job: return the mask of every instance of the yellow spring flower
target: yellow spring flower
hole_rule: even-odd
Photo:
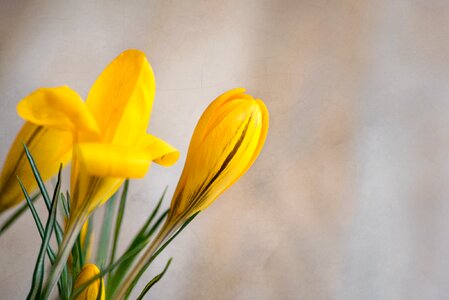
[[[27,121],[43,127],[72,133],[72,148],[71,187],[71,206],[70,217],[65,229],[63,241],[43,292],[43,299],[48,298],[58,279],[72,247],[81,228],[91,212],[109,198],[120,186],[126,178],[139,178],[145,175],[152,161],[165,166],[172,165],[179,158],[179,151],[160,139],[146,133],[150,117],[155,90],[155,84],[153,72],[143,52],[136,50],[127,50],[110,63],[96,81],[84,102],[76,92],[65,86],[54,88],[41,88],[22,100],[17,106],[18,114]],[[38,168],[43,169],[54,162],[44,161]]]
[[[265,141],[269,124],[269,116],[266,107],[262,101],[244,93],[246,91],[240,88],[228,91],[220,96],[210,104],[201,117],[194,131],[190,144],[184,168],[173,197],[167,223],[178,223],[184,221],[194,214],[207,208],[213,201],[236,181],[248,170],[259,154]]]
[[[73,148],[72,161],[71,192],[72,202],[71,221],[79,214],[87,214],[110,197],[116,191],[126,178],[139,178],[144,176],[152,160],[167,167],[177,161],[179,152],[164,141],[146,133],[151,111],[155,89],[153,72],[144,54],[136,50],[127,50],[120,55],[107,67],[94,84],[85,103],[77,93],[68,87],[44,88],[39,89],[22,100],[17,106],[18,114],[27,121],[12,146],[0,178],[0,191],[2,195],[0,202],[0,211],[20,202],[23,198],[19,187],[14,180],[17,174],[31,191],[35,186],[34,180],[22,148],[22,142],[28,146],[36,161],[38,167],[44,180],[49,178],[57,172],[60,163],[66,163],[69,159]]]
[[[240,88],[231,90],[223,94],[210,104],[201,117],[194,131],[190,144],[184,168],[173,197],[168,217],[163,227],[130,273],[124,280],[113,299],[123,299],[128,289],[151,257],[162,243],[168,238],[170,234],[196,213],[205,209],[221,194],[242,176],[250,167],[258,156],[265,142],[269,124],[269,115],[266,107],[262,101],[244,93],[244,89]]]
[[[86,288],[82,292],[76,296],[75,300],[96,300],[100,291],[100,284],[101,286],[101,298],[99,299],[105,300],[105,288],[104,284],[103,279],[97,279]],[[81,287],[85,283],[87,282],[95,276],[101,273],[96,265],[92,264],[87,264],[83,266],[83,267],[75,282],[74,289],[75,290]]]

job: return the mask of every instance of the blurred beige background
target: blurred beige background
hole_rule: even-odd
[[[148,214],[167,183],[171,196],[181,171],[191,133],[203,109],[221,92],[237,86],[246,87],[250,93],[265,100],[271,114],[271,125],[265,148],[251,170],[191,225],[165,252],[145,277],[146,282],[160,270],[168,257],[174,256],[174,261],[166,276],[147,296],[154,299],[448,299],[449,288],[449,2],[445,0],[373,1],[340,0],[252,1],[0,1],[0,133],[2,161],[22,121],[15,115],[15,105],[23,97],[38,87],[67,84],[85,96],[96,77],[114,57],[126,48],[137,48],[146,52],[155,72],[158,88],[149,131],[176,145],[182,153],[179,163],[168,170],[155,165],[146,178],[132,183],[121,242],[122,250]],[[39,240],[29,213],[0,239],[0,299],[24,299],[28,291]]]

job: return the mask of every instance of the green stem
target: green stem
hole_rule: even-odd
[[[164,225],[164,226],[152,242],[147,250],[137,263],[132,269],[128,275],[118,288],[116,295],[113,296],[112,299],[124,299],[126,294],[128,290],[132,285],[134,281],[138,278],[141,272],[140,272],[145,266],[159,247],[163,242],[169,233],[168,227]]]
[[[152,242],[147,250],[130,273],[125,279],[118,289],[118,294],[114,295],[112,299],[127,299],[138,280],[156,257],[172,242],[174,238],[183,231],[186,227],[200,212],[199,211],[190,216],[179,228],[180,220],[176,221],[168,219],[156,237]],[[165,241],[168,236],[169,238]]]
[[[76,219],[73,223],[70,224],[64,237],[60,248],[54,264],[52,268],[46,284],[43,290],[41,299],[48,299],[64,268],[66,264],[67,260],[76,241],[83,224],[87,219],[87,217],[82,217]]]
[[[120,201],[119,208],[117,214],[115,227],[114,234],[112,249],[111,251],[110,264],[112,264],[115,260],[116,251],[122,222],[125,209],[125,206],[128,192],[129,184],[129,180],[127,179],[124,184],[123,190]]]

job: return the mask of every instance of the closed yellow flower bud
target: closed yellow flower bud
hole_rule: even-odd
[[[199,211],[203,210],[245,173],[258,156],[266,138],[269,122],[269,117],[267,109],[262,101],[244,93],[245,89],[234,89],[223,94],[210,104],[201,117],[194,131],[190,144],[184,168],[173,197],[167,223],[180,223]]]
[[[259,154],[265,141],[269,124],[269,117],[267,109],[262,101],[244,93],[246,91],[240,88],[228,91],[220,96],[210,104],[201,117],[192,136],[184,168],[173,197],[168,217],[163,227],[130,273],[122,282],[114,299],[122,299],[133,282],[138,277],[139,273],[158,248],[168,236],[192,216],[208,207],[213,201],[236,181],[248,170]]]
[[[99,299],[105,300],[105,291],[103,279],[97,279],[86,288],[79,294],[77,296],[74,300],[80,300],[84,299],[91,300],[96,300],[100,291],[100,284],[101,286],[101,298]],[[81,287],[85,283],[92,279],[92,278],[100,273],[100,271],[95,264],[86,264],[82,269],[76,280],[75,285],[75,290]]]

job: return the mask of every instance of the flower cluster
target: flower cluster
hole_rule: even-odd
[[[18,204],[25,199],[33,211],[33,205],[29,195],[38,188],[45,199],[47,192],[39,182],[48,180],[57,173],[61,164],[65,167],[71,161],[70,192],[65,198],[56,191],[52,200],[47,200],[49,209],[60,200],[66,207],[66,225],[61,227],[54,218],[54,225],[42,232],[44,252],[48,252],[52,267],[45,284],[35,272],[29,298],[48,299],[57,283],[60,298],[93,299],[122,299],[128,295],[149,264],[195,215],[205,209],[248,170],[261,151],[268,131],[268,112],[263,102],[247,94],[240,88],[231,90],[223,94],[210,104],[201,117],[192,136],[184,168],[171,202],[170,209],[155,222],[157,207],[123,256],[114,261],[116,241],[111,257],[111,264],[100,271],[96,265],[86,262],[91,258],[82,252],[87,249],[89,226],[87,221],[94,211],[114,195],[128,178],[142,178],[147,172],[152,162],[169,167],[179,159],[179,151],[165,141],[147,133],[155,90],[155,82],[152,69],[143,52],[136,50],[127,50],[121,54],[106,68],[93,85],[85,102],[76,92],[66,86],[38,89],[20,101],[17,107],[18,114],[26,121],[12,145],[0,176],[0,213]],[[48,242],[54,229],[58,242],[58,250],[54,252]],[[123,214],[126,193],[123,194],[118,215]],[[121,217],[116,216],[116,239],[120,228]],[[38,216],[33,215],[38,225],[40,220]],[[21,185],[17,184],[17,177],[21,180]],[[139,253],[140,259],[133,264]],[[27,151],[25,156],[23,144]]]

